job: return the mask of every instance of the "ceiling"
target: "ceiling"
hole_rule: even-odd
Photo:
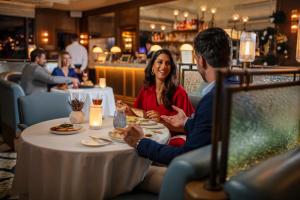
[[[140,12],[141,19],[140,28],[143,30],[150,30],[150,23],[155,23],[158,31],[161,24],[166,25],[168,30],[172,29],[172,25],[175,18],[173,14],[174,8],[179,10],[178,20],[184,20],[183,14],[184,10],[189,12],[189,19],[194,18],[201,17],[201,6],[204,5],[207,7],[207,11],[205,13],[205,21],[209,21],[212,17],[210,10],[212,8],[216,8],[215,21],[217,26],[224,28],[229,28],[233,26],[232,20],[232,16],[235,12],[241,16],[248,16],[250,20],[247,27],[251,28],[251,26],[257,29],[262,29],[268,26],[272,26],[269,20],[269,16],[275,11],[276,7],[276,0],[221,0],[177,0],[177,1],[159,4],[143,7],[141,7]],[[243,26],[240,22],[238,26]]]
[[[48,8],[64,10],[73,11],[84,11],[96,8],[108,6],[121,3],[128,2],[131,0],[0,0],[0,15],[20,16],[25,17],[34,17],[34,12],[35,8]]]

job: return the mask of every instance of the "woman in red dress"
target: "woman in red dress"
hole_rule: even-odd
[[[156,121],[160,121],[160,115],[174,115],[178,113],[172,109],[172,104],[180,108],[184,111],[187,116],[191,116],[194,111],[193,107],[184,88],[178,83],[177,76],[177,68],[175,63],[169,50],[165,49],[162,49],[155,52],[145,70],[145,76],[144,85],[134,103],[134,107],[144,110],[146,117]],[[169,144],[175,146],[181,146],[185,141],[184,137],[175,137],[170,140]],[[178,134],[178,130],[173,127],[168,127],[171,131],[172,136]]]

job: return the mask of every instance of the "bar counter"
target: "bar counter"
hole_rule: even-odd
[[[144,71],[147,64],[140,64],[118,63],[114,64],[108,63],[110,64],[99,64],[95,66],[96,83],[99,83],[99,78],[106,78],[106,82],[107,86],[112,87],[114,91],[114,93],[118,99],[122,99],[126,101],[132,102],[137,95],[139,91],[143,85],[144,77]]]

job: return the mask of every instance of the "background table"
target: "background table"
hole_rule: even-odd
[[[105,117],[110,116],[114,116],[115,109],[115,101],[114,97],[113,90],[111,87],[99,88],[101,87],[97,87],[93,88],[85,88],[61,90],[54,88],[51,89],[51,92],[65,92],[69,93],[71,98],[76,98],[80,100],[85,100],[85,104],[83,108],[83,112],[85,113],[85,118],[88,119],[89,113],[89,107],[92,103],[92,99],[100,98],[100,96],[103,100],[102,102],[103,110],[103,114]]]
[[[147,159],[138,156],[136,150],[130,147],[125,143],[121,143],[115,142],[109,145],[100,147],[90,147],[82,145],[80,141],[90,135],[100,136],[109,138],[107,133],[112,130],[112,118],[106,118],[103,122],[102,130],[90,130],[87,124],[83,124],[84,128],[82,132],[72,135],[56,135],[49,132],[49,128],[68,121],[67,117],[43,122],[32,126],[26,129],[21,136],[21,141],[18,152],[16,171],[13,187],[13,192],[21,196],[25,196],[33,200],[54,200],[72,200],[85,200],[110,198],[122,193],[130,191],[143,179],[151,162]],[[154,138],[161,143],[166,143],[169,138],[169,132],[167,128],[163,128],[161,134],[155,134]]]

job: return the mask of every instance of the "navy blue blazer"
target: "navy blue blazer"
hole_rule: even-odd
[[[214,87],[212,90],[201,99],[196,109],[194,117],[187,120],[184,128],[187,133],[187,137],[186,141],[184,145],[180,147],[174,147],[166,145],[160,144],[152,140],[146,138],[142,139],[137,147],[138,155],[148,158],[153,161],[165,164],[169,164],[172,160],[174,158],[179,155],[192,150],[202,147],[211,143],[212,118],[213,113],[212,108],[213,110],[213,101],[215,89]]]

